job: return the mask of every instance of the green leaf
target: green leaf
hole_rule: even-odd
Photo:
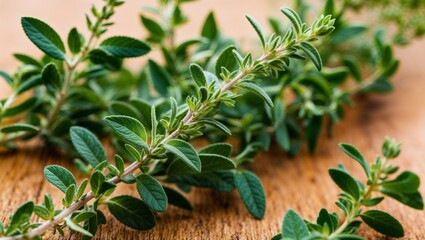
[[[76,223],[72,221],[71,217],[69,216],[65,218],[64,218],[66,225],[72,230],[76,232],[78,232],[84,235],[89,237],[93,237],[93,235],[88,231]]]
[[[350,70],[351,74],[354,78],[357,81],[355,82],[360,82],[361,80],[361,74],[360,70],[359,63],[354,60],[356,59],[349,57],[345,57],[344,60],[344,65]]]
[[[29,55],[16,53],[12,55],[21,62],[27,65],[32,65],[37,67],[41,67],[40,63],[35,59]]]
[[[387,79],[383,78],[379,78],[362,88],[361,91],[363,93],[388,93],[393,91],[394,89],[393,85]]]
[[[397,219],[396,219],[390,215],[388,213],[377,210],[370,210],[360,215],[360,216],[365,223],[372,228],[377,231],[383,234],[388,236],[397,238],[405,236],[404,235],[404,231],[402,226]]]
[[[122,195],[109,199],[107,203],[109,209],[112,215],[118,220],[125,225],[131,228],[138,230],[148,230],[154,227],[156,223],[155,218],[148,206],[142,201],[138,199],[131,196],[126,195]]]
[[[106,153],[102,145],[95,135],[88,130],[84,128],[80,127],[72,127],[70,130],[70,134],[71,140],[74,146],[74,147],[84,160],[86,160],[92,167],[96,167],[101,162],[107,161]]]
[[[202,28],[201,35],[203,37],[213,40],[217,37],[219,33],[213,12],[210,12],[205,21]]]
[[[140,195],[143,200],[149,207],[155,211],[160,212],[165,212],[167,208],[168,200],[167,196],[163,188],[159,182],[154,178],[146,174],[142,174],[137,177],[137,189]]]
[[[220,155],[226,157],[230,157],[230,156],[232,152],[232,145],[231,145],[227,143],[213,143],[215,144],[211,144],[203,148],[198,152],[201,154],[215,154]]]
[[[49,165],[51,166],[47,166],[44,170],[44,175],[47,181],[49,182],[65,193],[67,189],[70,185],[75,184],[76,186],[76,181],[73,175],[68,170],[63,167],[56,165]]]
[[[245,206],[248,210],[254,217],[258,219],[262,219],[265,213],[266,207],[266,201],[265,194],[262,183],[259,178],[252,173],[246,170],[244,170],[235,174],[235,184],[238,190],[243,202]]]
[[[139,119],[140,117],[137,108],[136,108],[128,103],[121,101],[112,101],[109,107],[112,114],[117,115],[123,115],[135,118],[135,119]]]
[[[10,85],[12,85],[14,83],[14,79],[9,74],[5,72],[0,70],[0,77],[1,77]]]
[[[118,169],[121,174],[124,172],[125,169],[124,160],[121,158],[122,157],[116,154],[115,157],[115,165],[117,169]]]
[[[202,171],[203,172],[213,171],[222,170],[231,170],[236,168],[236,166],[234,162],[230,159],[224,156],[223,156],[216,154],[206,153],[202,153],[198,155],[201,161]]]
[[[45,85],[49,92],[54,93],[58,92],[62,90],[62,78],[60,74],[58,69],[54,63],[49,63],[43,68],[42,73],[42,79]]]
[[[273,108],[274,106],[273,102],[272,101],[268,95],[262,88],[255,84],[250,82],[242,82],[238,84],[239,87],[253,93],[254,94],[260,97],[266,102],[269,107]]]
[[[162,95],[167,95],[168,91],[168,87],[171,86],[172,79],[170,75],[167,73],[165,69],[164,69],[155,62],[153,60],[149,59],[148,63],[150,72],[151,79],[154,87],[157,92]]]
[[[24,111],[28,111],[32,109],[36,106],[38,99],[37,97],[30,97],[23,102],[15,106],[7,108],[6,111],[3,116],[7,117],[14,116],[23,112]]]
[[[163,145],[165,149],[173,153],[179,157],[182,160],[190,167],[194,170],[198,172],[201,172],[201,162],[197,153],[193,147],[188,143],[182,140],[176,139],[172,139],[167,142],[167,143]]]
[[[339,146],[345,153],[360,164],[363,168],[368,177],[369,179],[371,175],[371,170],[369,164],[357,148],[347,143],[340,143]]]
[[[302,23],[301,19],[297,13],[293,10],[289,8],[281,8],[281,11],[291,22],[297,35],[301,33],[302,31]]]
[[[116,71],[120,69],[122,65],[122,60],[112,55],[101,49],[94,49],[90,51],[88,56],[90,60],[92,63],[101,65],[107,69],[112,71]]]
[[[18,208],[13,215],[10,220],[9,227],[7,228],[6,235],[7,235],[13,232],[21,227],[21,225],[25,224],[29,221],[34,209],[34,203],[29,201],[19,206]]]
[[[226,48],[226,49],[222,51],[217,60],[215,68],[216,76],[220,77],[221,80],[222,78],[221,74],[222,72],[222,68],[224,68],[229,71],[232,72],[235,68],[237,65],[237,61],[234,54],[233,55],[233,50],[236,50],[235,46],[230,46]]]
[[[380,189],[380,192],[412,208],[421,210],[424,209],[424,205],[422,195],[418,192],[412,193],[408,193],[394,192],[387,189]]]
[[[290,139],[289,135],[288,130],[285,123],[283,122],[277,126],[277,127],[275,131],[276,139],[279,145],[283,150],[288,151],[290,148]]]
[[[100,48],[111,54],[116,57],[121,58],[129,58],[141,56],[146,54],[150,52],[151,48],[148,44],[142,41],[138,40],[134,38],[123,36],[116,36],[105,39],[100,45]]]
[[[35,205],[34,208],[34,212],[36,215],[44,220],[49,220],[51,217],[49,210],[44,206],[42,205]]]
[[[1,132],[4,133],[11,133],[22,132],[33,133],[37,133],[39,130],[39,128],[35,126],[29,124],[23,123],[15,123],[1,128]]]
[[[358,24],[353,24],[351,25],[338,27],[336,30],[332,35],[332,36],[331,40],[332,44],[340,44],[348,40],[350,40],[360,35],[367,30],[367,26],[366,25]]]
[[[386,181],[382,182],[381,186],[388,190],[392,192],[409,193],[413,193],[417,192],[420,184],[420,180],[418,176],[414,173],[409,171],[405,171],[400,174],[396,179],[390,181]]]
[[[91,189],[94,195],[98,197],[99,191],[102,185],[105,181],[105,176],[99,171],[95,171],[92,175],[90,179],[90,183]]]
[[[31,77],[20,84],[16,90],[17,95],[18,94],[21,94],[37,86],[42,84],[43,82],[40,74],[38,74]]]
[[[260,39],[263,49],[266,47],[266,42],[264,34],[260,26],[256,20],[251,17],[247,15],[246,16],[246,17],[258,35]]]
[[[308,147],[310,153],[313,153],[315,150],[319,139],[322,126],[323,122],[323,116],[313,116],[315,117],[311,118],[306,129],[306,139]]]
[[[322,61],[321,57],[319,53],[315,47],[309,43],[305,42],[301,42],[300,45],[301,50],[307,55],[314,64],[319,71],[322,69]]]
[[[197,64],[191,64],[190,67],[190,71],[192,78],[196,83],[199,87],[205,86],[207,81],[204,73],[202,68]]]
[[[356,200],[358,200],[360,196],[360,191],[359,186],[356,180],[349,174],[345,171],[338,169],[329,169],[329,173],[334,182],[345,192],[349,194]]]
[[[220,130],[227,135],[232,135],[232,134],[229,128],[225,125],[220,122],[219,121],[212,118],[206,118],[198,121],[200,123],[202,123],[210,125]]]
[[[63,43],[60,37],[49,25],[38,19],[29,17],[21,17],[21,23],[25,33],[30,40],[41,50],[48,55],[56,59],[62,60],[66,60],[65,53],[65,48]]]
[[[149,32],[151,36],[152,37],[156,39],[161,40],[166,34],[162,26],[155,21],[142,15],[141,16],[141,21],[142,23],[146,28]]]
[[[131,117],[120,115],[114,115],[112,116],[105,117],[105,121],[108,126],[119,136],[125,141],[131,144],[133,144],[139,147],[147,149],[149,148],[146,142],[147,140],[147,136],[146,131],[144,127],[138,120]]]
[[[73,222],[77,223],[85,221],[91,218],[96,216],[96,212],[92,211],[85,211],[78,213],[76,216],[72,218]]]
[[[326,209],[322,208],[320,212],[316,222],[321,226],[324,226],[326,223],[329,228],[330,228],[331,232],[335,231],[338,226],[338,219],[335,219],[335,217],[329,213]]]
[[[304,221],[294,210],[290,209],[289,209],[287,213],[285,215],[284,220],[282,226],[282,233],[284,238],[297,240],[301,240],[307,238],[310,234],[308,229],[307,226]]]
[[[76,54],[80,52],[83,46],[83,43],[80,35],[76,28],[72,28],[68,35],[68,46],[70,50],[73,54]]]
[[[193,208],[190,203],[185,197],[175,190],[164,186],[163,188],[167,196],[168,202],[168,203],[183,209],[188,210],[193,210]]]

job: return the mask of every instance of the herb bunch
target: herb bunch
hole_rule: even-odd
[[[87,24],[90,34],[85,39],[76,28],[71,29],[68,35],[67,41],[69,53],[67,55],[65,46],[61,38],[52,27],[38,19],[30,17],[22,17],[22,26],[28,38],[46,55],[40,60],[24,54],[18,54],[14,55],[22,64],[13,75],[1,71],[0,76],[6,80],[12,90],[12,95],[0,102],[0,146],[13,148],[17,140],[28,140],[40,135],[47,142],[60,146],[65,149],[69,149],[68,136],[69,128],[74,125],[81,125],[96,131],[101,136],[103,127],[99,122],[107,106],[107,102],[123,96],[119,94],[109,94],[104,86],[95,83],[93,79],[119,69],[124,58],[136,57],[144,55],[150,51],[151,47],[145,42],[126,36],[118,36],[108,37],[97,45],[96,40],[103,36],[109,27],[113,24],[110,20],[114,13],[116,8],[123,4],[123,0],[104,0],[104,5],[100,8],[93,6],[91,10],[91,15],[86,15]],[[12,120],[17,117],[19,121]]]
[[[89,165],[88,171],[90,177],[78,183],[70,171],[58,165],[47,166],[44,171],[45,179],[63,192],[62,206],[54,206],[50,197],[46,194],[43,204],[36,205],[31,201],[22,204],[11,217],[7,228],[1,223],[0,234],[5,239],[37,238],[50,229],[61,234],[66,227],[89,238],[96,233],[99,224],[106,224],[106,219],[99,206],[106,205],[113,216],[128,227],[140,230],[147,230],[155,226],[155,218],[153,212],[162,212],[166,210],[169,203],[187,209],[191,209],[190,203],[178,192],[161,184],[158,180],[176,184],[182,189],[189,191],[192,186],[207,187],[227,192],[237,188],[244,203],[250,213],[256,218],[262,218],[266,209],[265,195],[261,182],[252,172],[243,169],[245,156],[240,154],[231,159],[231,145],[220,143],[212,144],[197,152],[188,141],[202,135],[206,125],[211,125],[228,134],[232,133],[225,125],[213,118],[219,110],[220,105],[233,106],[245,90],[251,92],[262,98],[270,108],[274,103],[258,84],[259,78],[271,75],[288,67],[290,59],[297,59],[304,54],[314,62],[317,68],[321,68],[320,57],[312,42],[334,30],[334,20],[329,16],[321,16],[310,27],[306,26],[295,12],[288,8],[281,8],[282,13],[291,21],[292,25],[284,36],[265,37],[261,28],[253,18],[246,16],[249,22],[258,34],[262,45],[263,54],[255,59],[250,53],[243,56],[232,47],[225,50],[218,58],[215,68],[221,70],[218,75],[206,71],[197,64],[190,65],[189,70],[195,86],[196,94],[187,96],[185,102],[180,104],[171,96],[164,114],[157,115],[157,106],[150,107],[149,123],[126,115],[108,115],[104,120],[114,134],[124,142],[128,158],[116,154],[113,162],[108,160],[104,149],[94,134],[82,127],[75,126],[70,129],[70,138],[76,150]],[[125,195],[110,197],[119,183],[136,185],[141,198]],[[41,222],[29,222],[33,213],[45,221]],[[124,160],[131,162],[127,167]]]
[[[345,219],[340,225],[339,221],[339,217],[337,213],[331,213],[327,210],[323,208],[320,212],[316,222],[311,222],[303,219],[293,210],[289,210],[286,214],[282,226],[282,232],[271,239],[275,240],[280,239],[366,239],[356,234],[362,221],[370,227],[378,232],[390,237],[400,238],[404,236],[404,231],[400,222],[389,214],[380,210],[369,210],[365,211],[364,208],[374,207],[383,201],[385,196],[392,198],[407,206],[421,210],[423,209],[423,199],[419,191],[420,179],[416,174],[410,171],[404,171],[394,177],[399,168],[393,164],[394,159],[397,158],[400,152],[400,144],[391,139],[386,139],[382,147],[382,156],[378,156],[373,163],[368,163],[361,153],[354,146],[344,143],[340,144],[340,148],[350,157],[361,165],[367,178],[367,182],[364,184],[359,180],[356,179],[341,165],[333,169],[329,169],[329,174],[335,183],[344,192],[338,195],[339,198],[336,204],[342,211]]]

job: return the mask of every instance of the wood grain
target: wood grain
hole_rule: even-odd
[[[203,189],[197,189],[187,195],[194,207],[193,213],[170,207],[166,213],[157,215],[157,226],[152,230],[144,232],[135,231],[125,227],[108,214],[109,223],[98,231],[96,239],[267,239],[279,232],[282,216],[291,207],[308,219],[314,219],[322,206],[338,211],[333,204],[339,191],[328,176],[327,169],[341,163],[357,176],[362,176],[362,170],[355,162],[347,158],[337,147],[338,142],[348,142],[357,146],[371,162],[379,152],[384,136],[391,136],[403,142],[402,153],[398,162],[403,169],[411,169],[425,179],[425,67],[423,59],[425,52],[425,41],[420,41],[396,52],[402,61],[401,70],[394,79],[396,88],[395,92],[389,95],[375,96],[356,99],[357,105],[348,111],[344,120],[335,126],[335,134],[332,139],[322,136],[317,153],[312,156],[303,151],[297,158],[289,159],[277,148],[259,155],[251,168],[263,181],[268,200],[265,218],[261,221],[253,219],[244,208],[236,191],[230,194],[218,193]],[[44,193],[50,192],[58,203],[63,194],[45,182],[42,173],[44,166],[51,164],[59,164],[77,172],[70,160],[51,153],[38,142],[33,142],[16,152],[0,155],[0,220],[5,220],[16,207],[30,198],[40,203]],[[425,213],[405,207],[389,198],[379,207],[395,215],[405,227],[406,235],[403,239],[425,239]],[[369,239],[387,239],[363,226],[360,233]],[[119,193],[138,194],[132,186],[124,185],[117,190]],[[78,235],[68,233],[63,239],[81,239]],[[0,96],[7,96],[7,89],[0,85]],[[4,64],[10,66],[15,64],[11,60],[2,58]],[[57,236],[46,235],[46,239],[56,239]],[[112,156],[113,150],[108,146],[108,154]],[[198,6],[209,5],[205,1]],[[420,191],[424,193],[425,188],[423,184]],[[17,46],[12,42],[8,46]],[[256,8],[249,5],[250,10]],[[73,8],[80,9],[80,5]]]

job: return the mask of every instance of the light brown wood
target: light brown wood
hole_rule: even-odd
[[[215,192],[203,189],[197,189],[188,195],[195,209],[192,213],[170,207],[166,213],[157,215],[157,226],[152,230],[144,232],[135,231],[125,227],[108,214],[108,225],[101,227],[95,239],[269,239],[279,231],[283,215],[290,207],[296,210],[304,217],[311,220],[315,218],[322,207],[338,211],[334,204],[339,191],[327,175],[327,169],[342,163],[357,176],[362,177],[362,170],[355,162],[347,158],[337,147],[338,142],[348,142],[357,146],[371,162],[380,151],[381,144],[385,136],[391,136],[403,142],[402,153],[398,162],[402,169],[410,169],[425,178],[425,67],[423,59],[425,52],[425,41],[419,41],[404,49],[398,49],[396,54],[402,59],[401,68],[395,78],[395,92],[388,95],[366,97],[356,100],[356,106],[348,110],[345,119],[335,127],[335,136],[330,139],[323,135],[317,152],[313,157],[304,151],[294,159],[287,158],[281,151],[274,147],[270,152],[260,154],[251,168],[261,179],[266,190],[267,200],[267,210],[264,220],[260,221],[253,219],[244,208],[236,191],[230,194]],[[59,164],[77,172],[70,160],[51,153],[37,141],[27,146],[23,147],[16,153],[0,154],[0,220],[5,220],[16,207],[25,201],[31,199],[40,202],[44,193],[50,192],[58,204],[63,194],[44,181],[42,173],[44,166],[51,164]],[[9,51],[17,51],[21,43],[25,46],[22,51],[31,45],[19,31],[17,15],[35,15],[52,22],[56,26],[69,28],[75,19],[81,25],[81,13],[87,9],[87,2],[77,4],[72,1],[30,1],[16,0],[11,3],[0,2],[0,14],[4,20],[0,22],[1,65],[11,69],[17,64],[9,57]],[[248,29],[246,25],[238,26],[244,22],[242,13],[247,12],[259,19],[276,12],[266,13],[271,10],[262,1],[236,6],[246,0],[231,1],[233,9],[217,6],[216,10],[228,25],[226,29],[234,30],[227,35],[251,37],[243,32],[234,32],[235,29]],[[425,213],[405,207],[389,198],[379,208],[395,215],[405,227],[406,235],[403,239],[425,239]],[[126,16],[133,16],[133,20],[126,20],[131,24],[135,24],[139,2],[129,0],[129,7],[119,13],[117,22],[124,20]],[[193,11],[203,9],[192,18],[203,19],[204,13],[214,4],[202,0],[188,8]],[[360,233],[370,239],[387,239],[363,226]],[[48,7],[52,5],[65,5],[69,11],[60,15]],[[137,24],[127,27],[122,23],[114,31],[124,29],[124,33],[134,34],[132,27],[139,31]],[[118,192],[136,195],[135,189],[127,185],[119,186]],[[226,18],[220,11],[227,12],[235,10],[234,16]],[[0,95],[5,96],[8,92],[4,85],[0,85]],[[79,239],[78,235],[68,233],[64,239]],[[112,156],[113,150],[108,146],[108,154]],[[58,238],[47,234],[46,239]],[[421,192],[424,193],[425,186],[421,185]],[[11,31],[4,36],[4,30]],[[44,2],[38,6],[34,2]],[[38,52],[31,46],[31,51]],[[186,29],[187,33],[194,29]],[[49,9],[42,10],[41,6]]]

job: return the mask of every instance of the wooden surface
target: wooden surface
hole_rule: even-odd
[[[260,221],[253,219],[244,208],[237,192],[229,194],[202,189],[197,189],[188,195],[194,207],[194,212],[189,212],[170,207],[166,213],[157,215],[157,226],[152,230],[144,232],[135,231],[125,227],[108,214],[108,225],[101,227],[95,239],[269,239],[279,232],[283,215],[289,207],[296,210],[304,217],[311,220],[315,218],[322,207],[338,211],[334,204],[338,190],[327,175],[327,169],[342,163],[354,174],[362,177],[362,170],[354,161],[350,160],[338,149],[337,144],[343,141],[356,145],[371,162],[379,152],[384,136],[391,136],[403,142],[402,153],[398,161],[403,169],[411,169],[425,179],[425,64],[423,58],[425,51],[425,41],[415,43],[407,48],[398,50],[397,54],[402,60],[401,69],[394,79],[396,88],[395,92],[389,95],[368,97],[357,100],[357,105],[349,110],[343,122],[336,125],[334,138],[330,139],[323,136],[316,154],[312,157],[304,151],[297,158],[289,159],[279,150],[273,148],[270,152],[260,154],[251,168],[260,177],[265,187],[267,198],[267,210],[264,220]],[[47,164],[59,164],[78,172],[69,160],[49,154],[49,150],[43,147],[37,142],[30,147],[22,148],[19,152],[0,155],[0,220],[7,219],[9,214],[19,205],[29,199],[41,202],[44,193],[50,192],[58,203],[63,194],[45,182],[41,171]],[[389,198],[379,207],[395,215],[405,227],[406,235],[404,239],[425,239],[425,213],[405,207]],[[0,35],[1,57],[1,67],[11,68],[17,64],[10,59],[9,51],[18,51],[20,41],[27,41],[22,34],[17,34],[17,26],[6,27],[9,21],[0,21],[0,31],[15,28],[12,32],[17,38],[5,44],[13,35]],[[16,7],[21,2],[38,2],[17,0],[9,6],[2,1],[0,5],[0,14],[15,5],[15,15],[35,15],[30,12],[44,13],[40,7]],[[387,239],[363,226],[360,233],[370,239]],[[253,12],[256,7],[252,5],[238,8],[239,19],[235,24],[243,22],[243,14],[239,12]],[[58,26],[69,24],[70,13],[64,18],[55,20],[47,11],[47,16]],[[137,194],[134,187],[119,186],[118,193]],[[4,85],[0,85],[0,96],[6,96],[8,92]],[[258,17],[266,15],[268,9],[259,7]],[[58,1],[80,10],[81,6],[71,6],[73,1]],[[78,235],[67,235],[65,239],[79,239]],[[200,6],[213,6],[209,3],[201,1]],[[44,7],[57,2],[45,1]],[[126,11],[134,13],[138,10],[128,8]],[[112,156],[113,150],[108,147],[108,153]],[[424,183],[421,187],[421,193],[425,192]],[[139,3],[129,2],[137,7]],[[27,8],[25,14],[19,11]],[[202,9],[202,14],[209,9]],[[30,51],[38,52],[31,47]],[[229,11],[227,7],[224,12]]]

